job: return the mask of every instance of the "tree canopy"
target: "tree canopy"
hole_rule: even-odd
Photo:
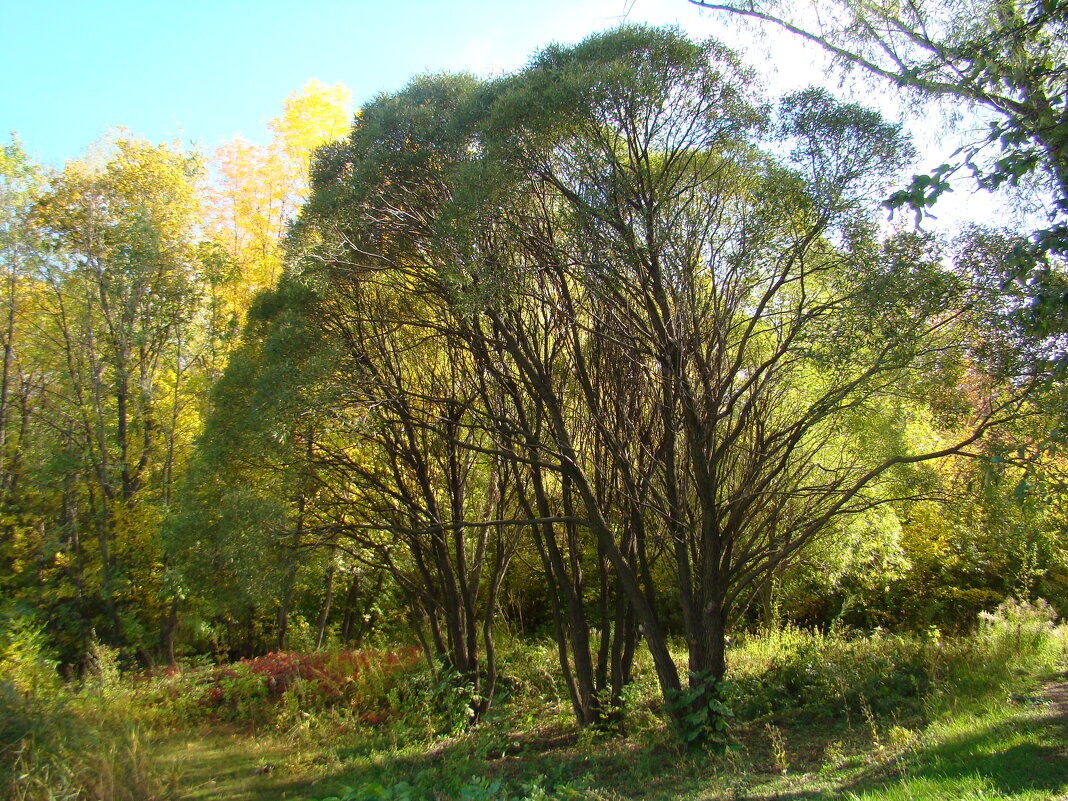
[[[373,637],[419,642],[437,681],[477,722],[501,694],[500,630],[550,636],[577,724],[619,728],[642,649],[649,653],[667,716],[691,745],[718,736],[731,635],[782,620],[823,625],[963,628],[1007,597],[1044,595],[1068,612],[1064,495],[1062,331],[1055,312],[1064,269],[1054,226],[1031,241],[1026,267],[1009,263],[1020,236],[973,225],[952,239],[885,223],[885,201],[929,205],[953,164],[916,189],[898,190],[917,155],[902,126],[818,87],[770,98],[739,54],[719,40],[695,41],[677,30],[628,25],[538,52],[525,67],[502,77],[432,74],[374,98],[350,118],[345,89],[312,83],[288,99],[264,147],[234,140],[206,161],[198,153],[120,133],[97,155],[52,172],[36,167],[14,140],[0,154],[0,589],[0,619],[40,615],[57,654],[73,670],[96,637],[143,665],[193,654],[232,658],[275,650],[357,646]],[[922,93],[964,97],[1000,115],[996,155],[957,154],[986,184],[1037,175],[1060,193],[1061,6],[951,2],[897,7],[843,0],[811,24],[797,4],[702,4],[781,26],[821,43],[839,58]]]

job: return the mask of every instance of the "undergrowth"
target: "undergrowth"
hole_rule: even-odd
[[[664,722],[652,669],[645,655],[637,662],[634,684],[628,690],[623,737],[590,731],[566,735],[571,729],[563,689],[553,677],[551,645],[507,644],[501,662],[508,668],[507,694],[478,729],[445,739],[426,739],[426,729],[392,729],[389,742],[365,737],[338,766],[359,778],[326,797],[338,801],[453,799],[677,798],[696,792],[695,786],[718,787],[719,798],[746,797],[752,786],[773,776],[789,783],[794,775],[811,775],[829,786],[848,777],[879,775],[891,766],[902,766],[943,731],[946,719],[973,720],[972,712],[994,708],[1010,713],[1013,698],[1068,664],[1068,629],[1055,627],[1053,613],[1046,604],[1010,602],[983,616],[974,635],[948,638],[933,630],[920,634],[835,630],[824,632],[788,627],[741,636],[730,650],[728,678],[720,696],[731,712],[726,751],[689,753]]]
[[[12,801],[170,801],[177,798],[177,775],[159,765],[153,757],[149,737],[124,700],[129,695],[119,676],[115,652],[97,644],[92,646],[84,680],[77,686],[63,686],[56,673],[55,664],[44,654],[40,629],[25,620],[14,620],[0,629],[0,797]]]
[[[175,772],[153,756],[153,737],[189,736],[192,731],[222,726],[260,740],[265,734],[285,742],[286,761],[277,773],[323,780],[313,798],[335,801],[458,799],[462,801],[548,801],[567,799],[675,798],[714,786],[722,797],[742,797],[768,776],[785,783],[804,773],[830,784],[849,774],[904,764],[951,721],[1030,695],[1037,681],[1065,667],[1068,637],[1045,604],[1009,602],[982,617],[975,633],[967,637],[839,630],[824,632],[788,627],[742,635],[731,645],[728,678],[720,693],[726,725],[717,751],[688,752],[665,723],[652,667],[645,653],[638,657],[622,711],[623,734],[574,729],[552,644],[513,640],[501,643],[499,688],[488,713],[472,727],[473,685],[440,665],[427,666],[414,649],[306,654],[280,653],[227,665],[194,664],[143,675],[120,675],[114,652],[95,646],[82,681],[63,686],[41,649],[38,629],[7,625],[0,641],[0,797],[21,801],[164,801],[178,797]]]
[[[156,728],[182,728],[191,725],[231,723],[250,730],[271,727],[285,731],[315,717],[330,718],[333,712],[340,711],[357,723],[376,725],[395,713],[389,694],[418,661],[418,649],[408,648],[394,650],[347,651],[310,653],[280,652],[223,665],[170,666],[159,672],[135,677],[129,684],[129,698],[143,720]]]

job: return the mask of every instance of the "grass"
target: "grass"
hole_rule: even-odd
[[[845,799],[849,801],[896,801],[908,799],[1049,799],[1068,792],[1068,682],[1060,672],[1068,666],[1068,631],[1032,609],[1016,606],[988,619],[974,636],[960,638],[779,629],[738,639],[732,650],[729,701],[736,714],[727,748],[686,752],[661,718],[652,667],[642,656],[628,698],[625,736],[574,729],[551,643],[502,643],[503,694],[477,727],[464,727],[465,688],[405,659],[384,660],[385,668],[367,655],[276,655],[243,665],[199,668],[135,681],[103,669],[82,688],[49,691],[65,695],[63,726],[25,719],[34,739],[17,741],[24,762],[66,776],[87,775],[86,766],[105,766],[117,776],[137,776],[138,789],[123,793],[105,788],[64,795],[46,789],[16,796],[27,801],[67,798],[97,801],[278,801],[561,801],[580,798],[595,801],[759,801],[763,799]],[[132,733],[132,740],[76,738],[74,731],[95,716],[94,731]],[[34,743],[79,744],[45,753]]]
[[[887,775],[864,776],[845,797],[859,801],[903,801],[907,799],[1036,799],[1049,799],[1068,792],[1068,710],[1051,704],[1024,708],[1004,706],[981,713],[958,716],[931,726],[922,746],[894,761],[888,768]],[[812,798],[830,798],[835,796],[817,795]]]
[[[733,729],[734,743],[724,751],[684,752],[654,713],[651,693],[639,694],[631,711],[629,736],[621,737],[574,731],[562,699],[547,688],[539,662],[549,654],[527,645],[512,652],[512,670],[519,670],[517,697],[499,705],[480,726],[455,736],[433,736],[397,718],[365,731],[309,728],[290,737],[279,772],[270,777],[249,777],[258,755],[239,756],[243,746],[255,750],[264,746],[246,735],[220,741],[228,756],[219,766],[241,780],[210,792],[189,790],[185,798],[260,799],[301,796],[310,799],[452,799],[479,800],[560,799],[693,801],[787,799],[883,801],[910,799],[1049,799],[1068,792],[1068,686],[1063,679],[1043,690],[1035,682],[1051,678],[1055,657],[1063,658],[1064,641],[1045,650],[1043,659],[1019,659],[988,663],[983,684],[973,674],[977,663],[1017,643],[960,641],[921,644],[907,638],[857,637],[849,640],[788,630],[753,639],[735,654],[737,693],[749,686],[752,709],[777,708],[742,719]],[[853,687],[843,686],[842,671],[887,667],[865,649],[899,657],[897,668],[911,675],[921,666],[928,676],[923,694],[914,692],[915,683],[888,676],[889,697],[874,703],[852,691],[857,683],[867,686],[870,677],[852,673]],[[793,662],[810,665],[808,682],[824,689],[807,699],[781,698],[783,676],[794,677]],[[760,688],[779,703],[751,696]],[[818,668],[840,677],[814,675]],[[922,651],[928,662],[914,661]]]
[[[499,781],[512,798],[646,799],[650,801],[762,801],[771,799],[873,801],[1002,799],[1016,801],[1051,799],[1068,792],[1068,721],[1064,709],[1043,701],[1001,702],[939,720],[920,731],[893,736],[891,727],[879,729],[850,728],[832,720],[780,728],[785,759],[776,759],[773,741],[765,727],[751,726],[739,731],[737,743],[725,753],[681,754],[666,737],[596,739],[572,733],[561,727],[547,727],[509,738],[497,751],[487,731],[478,731],[426,745],[354,748],[342,752],[341,760],[316,771],[313,764],[285,764],[285,746],[221,730],[183,746],[179,738],[166,744],[171,755],[181,750],[186,768],[182,798],[257,801],[276,799],[344,797],[342,787],[364,788],[365,795],[350,794],[353,799],[374,798],[373,791],[401,785],[412,788],[412,798],[458,799],[476,776]],[[273,774],[257,774],[255,769],[273,758],[282,768]]]
[[[210,799],[227,799],[231,801],[276,801],[280,799],[305,797],[309,783],[298,776],[282,776],[277,768],[285,764],[287,749],[285,742],[263,736],[251,737],[247,734],[224,729],[195,732],[195,738],[190,738],[188,731],[169,737],[156,744],[156,750],[162,762],[173,767],[181,777],[181,798],[190,801],[206,801]]]

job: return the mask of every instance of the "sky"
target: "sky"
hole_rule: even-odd
[[[624,21],[679,25],[697,37],[708,36],[720,25],[686,0],[534,0],[522,3],[481,0],[446,2],[370,2],[366,0],[304,0],[300,5],[269,0],[186,0],[177,3],[158,0],[0,0],[0,133],[16,132],[27,151],[51,166],[60,166],[116,125],[155,141],[178,139],[210,149],[239,133],[253,140],[263,135],[263,122],[279,112],[283,98],[313,78],[350,87],[357,106],[380,92],[400,89],[414,74],[468,70],[482,76],[519,68],[541,47],[553,41],[574,42]]]
[[[380,93],[401,89],[415,74],[467,70],[483,77],[517,69],[549,42],[576,42],[588,35],[627,22],[678,26],[697,39],[714,35],[742,52],[745,59],[762,71],[773,94],[825,81],[823,52],[786,37],[756,40],[685,0],[479,0],[384,2],[365,0],[304,0],[299,4],[274,0],[138,0],[0,0],[0,142],[13,130],[30,156],[47,165],[59,168],[118,125],[152,141],[177,141],[208,153],[237,134],[259,142],[266,138],[265,122],[280,113],[283,99],[312,79],[349,86],[357,107]],[[943,161],[950,153],[937,125],[912,126],[920,136],[924,172]],[[989,200],[966,193],[940,202],[940,215],[991,217]],[[862,99],[880,102],[884,113],[897,114],[893,92],[867,92]]]

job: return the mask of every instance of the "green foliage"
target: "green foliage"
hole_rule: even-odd
[[[746,637],[739,649],[732,653],[734,668],[731,674],[728,699],[742,721],[790,711],[811,716],[836,716],[860,713],[866,704],[878,715],[917,712],[930,686],[925,640],[912,636],[880,633],[870,636],[832,632],[827,634],[788,627]]]
[[[667,699],[668,710],[673,712],[672,719],[678,729],[679,736],[685,746],[709,745],[723,748],[729,741],[730,720],[735,714],[723,699],[728,696],[728,683],[718,680],[711,672],[690,672],[688,686]]]
[[[3,646],[0,658],[0,796],[11,801],[59,801],[66,798],[81,801],[170,801],[176,798],[175,778],[152,757],[144,730],[132,719],[127,689],[121,681],[114,650],[95,643],[89,674],[79,693],[60,684],[52,662],[43,656],[40,630],[23,620],[0,629]]]
[[[1053,660],[1057,655],[1055,648],[1055,624],[1057,620],[1057,613],[1043,598],[1025,602],[1010,597],[991,612],[980,613],[978,636],[984,647],[991,651],[991,662],[1003,664],[1019,671],[1051,669]]]
[[[732,651],[727,700],[743,722],[769,715],[785,715],[791,719],[866,715],[907,717],[930,713],[932,706],[953,705],[957,699],[995,697],[1024,675],[1047,675],[1064,658],[1063,643],[1054,626],[1055,614],[1045,601],[1025,602],[1008,599],[993,611],[980,614],[977,634],[959,638],[942,637],[935,628],[925,635],[834,631],[826,633],[787,627],[745,637],[740,646]]]
[[[1010,3],[992,0],[970,3],[951,3],[928,0],[903,5],[850,0],[821,4],[690,0],[697,5],[783,28],[825,48],[844,69],[858,68],[886,80],[919,98],[939,97],[977,109],[989,128],[979,142],[963,145],[936,168],[914,177],[910,185],[891,194],[884,205],[890,209],[911,208],[919,219],[932,210],[958,173],[970,173],[978,186],[988,190],[1036,183],[1053,202],[1048,214],[1050,226],[1019,237],[1000,255],[1003,284],[1027,298],[1027,317],[1033,331],[1063,337],[1068,321],[1064,258],[1068,253],[1068,108],[1064,86],[1068,72],[1068,4],[1060,0],[1030,0]],[[1063,342],[1050,337],[1056,356],[1065,357]]]
[[[31,698],[42,696],[57,688],[56,661],[48,657],[44,627],[31,617],[8,607],[0,610],[0,680],[9,686],[12,691]]]
[[[90,642],[83,682],[83,691],[106,702],[112,699],[120,693],[122,676],[120,670],[119,651],[95,639]]]
[[[984,692],[1015,674],[982,661],[1041,669],[1057,657],[1052,612],[1037,602],[1008,601],[980,619],[975,640],[945,638],[1006,598],[1044,596],[1068,610],[1061,391],[1048,369],[1064,342],[1063,224],[1023,241],[999,232],[971,231],[954,249],[923,233],[881,236],[872,211],[912,151],[899,126],[817,88],[784,97],[773,114],[741,59],[718,41],[694,42],[676,30],[626,26],[540,52],[525,69],[491,82],[464,75],[429,75],[367,104],[347,139],[319,152],[310,199],[285,242],[289,260],[279,283],[256,296],[238,340],[243,256],[201,236],[195,155],[121,136],[99,164],[79,163],[46,177],[14,141],[0,153],[0,352],[0,590],[46,625],[5,610],[0,627],[0,671],[11,776],[30,770],[72,782],[85,770],[70,749],[84,715],[109,705],[100,753],[117,785],[142,783],[141,735],[112,725],[129,712],[161,727],[221,723],[302,734],[322,719],[406,741],[474,737],[491,700],[571,697],[579,720],[650,724],[654,675],[683,744],[726,743],[733,709],[742,718],[912,715],[962,687]],[[1040,110],[1037,116],[1010,109],[985,143],[993,161],[967,151],[892,197],[889,206],[928,209],[966,167],[989,189],[1043,175],[1063,185],[1064,95],[1047,91],[1063,78],[1064,3],[979,4],[982,20],[950,19],[965,95],[978,85]],[[339,640],[337,619],[373,615],[399,633],[408,614],[455,668],[332,654],[289,654]],[[508,622],[535,608],[540,626],[554,613],[560,648],[520,657],[495,693],[492,632],[502,594],[515,595]],[[764,616],[924,633],[774,630],[731,651],[726,684],[717,644],[764,600]],[[169,671],[128,687],[119,664],[205,652],[234,663]],[[537,796],[466,772],[451,789],[465,799]],[[911,464],[965,448],[990,469],[938,472]],[[900,75],[903,84],[955,94],[935,79],[939,60]],[[87,670],[79,693],[62,692],[56,664]],[[682,690],[670,641],[680,634],[693,672]],[[411,798],[425,788],[388,783],[354,792]],[[840,0],[856,14],[894,14],[892,5]],[[344,605],[326,590],[336,571],[353,581]],[[369,565],[392,583],[361,590],[356,580]],[[644,637],[657,669],[631,676]],[[906,14],[959,10],[960,4],[913,3]],[[1037,376],[1046,394],[1028,406],[1019,397]],[[277,244],[255,239],[271,255],[256,269],[274,271]],[[514,554],[527,572],[503,575]],[[996,441],[978,439],[1000,418]]]
[[[473,681],[461,675],[451,666],[440,663],[430,668],[421,663],[417,669],[408,673],[404,681],[397,683],[389,694],[391,717],[412,736],[422,737],[459,734],[472,724],[475,719],[475,710],[482,698],[477,694]]]

